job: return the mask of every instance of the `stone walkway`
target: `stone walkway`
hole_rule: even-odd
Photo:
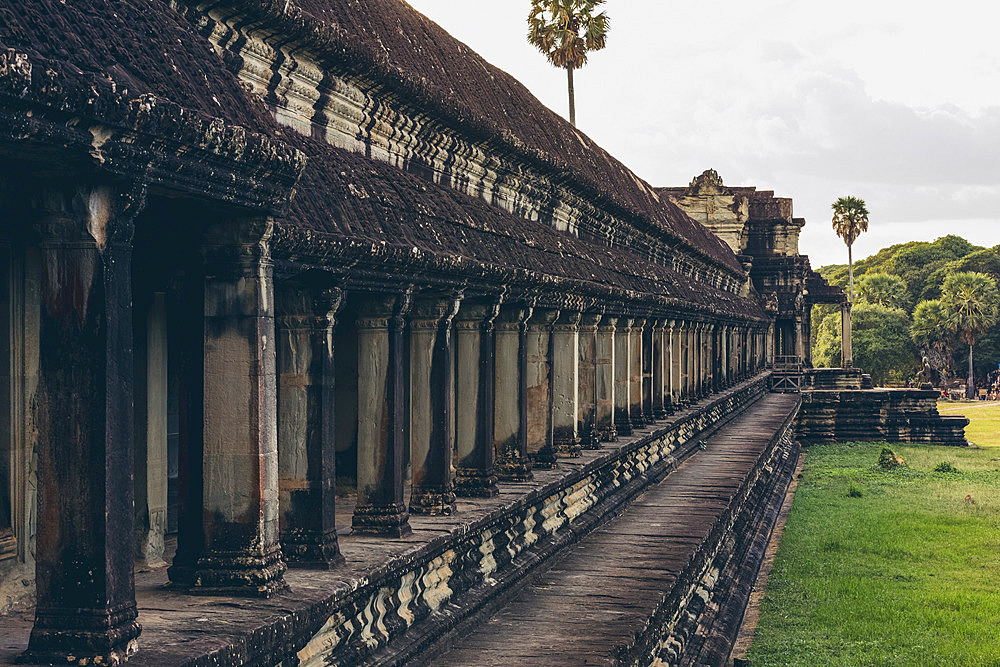
[[[648,491],[615,520],[581,540],[572,553],[534,581],[487,622],[454,643],[450,652],[432,659],[434,665],[579,665],[612,663],[613,650],[639,632],[710,531],[716,518],[725,510],[764,449],[796,408],[797,395],[771,394],[764,397],[707,440],[707,449],[692,456],[662,482]]]

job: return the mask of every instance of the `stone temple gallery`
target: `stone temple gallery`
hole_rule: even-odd
[[[721,664],[730,651],[802,442],[866,437],[964,444],[964,419],[938,417],[932,391],[873,389],[860,369],[811,370],[809,309],[816,303],[848,304],[800,255],[792,201],[756,187],[728,185],[710,169],[683,187],[651,186],[534,98],[524,87],[399,0],[14,0],[0,3],[0,664],[297,665],[368,664]]]

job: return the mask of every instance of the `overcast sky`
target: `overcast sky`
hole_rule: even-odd
[[[606,8],[612,20],[607,49],[593,54],[590,63],[576,75],[578,126],[652,185],[686,185],[693,176],[714,167],[729,185],[755,185],[795,199],[795,216],[807,218],[800,249],[811,256],[813,266],[846,262],[846,249],[830,228],[830,205],[838,196],[853,195],[867,200],[871,230],[855,244],[855,257],[860,258],[892,243],[959,234],[980,245],[1000,244],[1000,29],[983,11],[990,5],[982,0],[952,0],[945,5],[887,0],[842,0],[837,3],[723,0],[685,3],[656,0],[608,0]],[[553,69],[525,40],[528,0],[410,0],[410,4],[497,66],[521,80],[546,106],[566,115],[566,71]]]

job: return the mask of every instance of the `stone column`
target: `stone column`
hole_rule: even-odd
[[[716,333],[717,327],[713,324],[706,324],[706,342],[707,346],[706,361],[706,369],[707,375],[706,390],[709,394],[713,394],[718,391],[717,380],[716,345]]]
[[[724,325],[720,327],[719,338],[720,381],[723,389],[728,388],[730,379],[728,369],[728,326]]]
[[[657,319],[653,327],[652,354],[652,410],[653,418],[657,420],[665,419],[668,413],[669,400],[668,393],[668,383],[666,379],[666,361],[668,356],[665,349],[665,330],[668,322],[663,319]]]
[[[643,318],[638,318],[633,321],[631,333],[630,386],[630,417],[633,429],[639,429],[644,428],[647,422],[643,409],[644,394],[643,389],[643,333],[648,321]]]
[[[496,326],[494,445],[496,459],[495,468],[498,479],[502,481],[526,481],[532,478],[528,454],[528,373],[528,320],[533,312],[531,307],[519,306],[506,306],[501,309]]]
[[[278,337],[278,456],[280,541],[288,566],[329,569],[344,561],[339,551],[335,521],[335,431],[334,427],[335,365],[334,335],[335,315],[342,302],[342,292],[338,289],[318,289],[291,286],[278,292],[276,325]]]
[[[685,351],[686,323],[682,320],[676,320],[675,329],[675,355],[674,362],[676,369],[676,381],[675,390],[678,406],[687,406],[686,382],[685,367],[686,362]]]
[[[615,328],[618,318],[609,316],[605,316],[601,321],[598,329],[596,343],[596,409],[597,413],[596,420],[601,439],[606,442],[613,442],[617,440],[617,433],[615,423],[615,395],[616,383],[615,378],[616,354]]]
[[[773,321],[768,325],[765,343],[765,359],[767,367],[773,367],[774,363],[775,331],[775,324]]]
[[[842,326],[842,368],[853,368],[852,328],[852,304],[846,300],[841,306]]]
[[[696,331],[698,324],[692,321],[688,326],[687,335],[688,385],[688,393],[690,402],[696,402],[698,398],[696,356]]]
[[[164,538],[167,526],[167,455],[168,349],[166,300],[164,292],[153,292],[148,299],[141,302],[136,298],[135,307],[146,312],[136,314],[134,337],[135,369],[134,401],[135,409],[135,455],[134,490],[135,495],[137,560],[150,568],[164,565]]]
[[[587,449],[599,449],[601,437],[597,422],[597,394],[596,390],[597,380],[597,347],[598,325],[602,317],[602,312],[583,314],[579,328],[578,407],[578,430],[582,446]]]
[[[710,324],[706,324],[705,341],[706,339],[706,356],[705,360],[706,378],[705,387],[706,385],[706,394],[709,395],[715,392],[715,365],[714,361],[715,339],[714,325]]]
[[[678,396],[677,371],[676,367],[677,355],[675,347],[676,341],[676,333],[677,321],[673,319],[666,320],[666,345],[667,365],[666,370],[668,390],[668,398],[669,402],[668,411],[671,414],[677,410],[678,406]]]
[[[122,194],[104,186],[86,190],[43,193],[39,221],[41,273],[38,384],[33,406],[37,436],[37,531],[35,547],[36,611],[28,648],[20,661],[45,664],[75,662],[118,664],[137,651],[140,630],[134,594],[133,487],[133,363],[131,270],[133,219],[142,204],[142,193]]]
[[[204,395],[203,480],[204,550],[197,564],[193,583],[195,592],[267,597],[286,587],[281,578],[285,568],[278,540],[278,491],[276,351],[273,305],[274,299],[269,243],[274,222],[267,218],[219,221],[206,232],[202,247],[204,259]]]
[[[363,304],[356,323],[358,342],[358,462],[357,480],[358,498],[352,521],[352,530],[356,533],[400,537],[411,533],[404,499],[405,399],[404,372],[404,317],[410,306],[409,291],[399,294],[372,296]]]
[[[194,584],[195,574],[205,543],[203,527],[204,517],[203,479],[204,459],[204,342],[205,295],[203,262],[199,251],[184,258],[183,275],[173,286],[168,304],[169,321],[184,322],[171,336],[177,341],[170,349],[177,352],[167,359],[178,376],[178,411],[177,548],[167,572],[171,586],[186,589]]]
[[[579,385],[578,381],[579,363],[578,341],[581,312],[567,310],[561,312],[558,319],[553,326],[552,341],[552,416],[553,440],[556,453],[561,456],[578,457],[581,451],[578,423]]]
[[[500,308],[497,304],[465,302],[458,313],[456,324],[458,335],[458,364],[456,390],[457,403],[456,460],[456,493],[464,497],[491,497],[498,494],[497,479],[494,469],[495,453],[493,441],[494,429],[495,340],[494,324]]]
[[[614,420],[617,433],[623,436],[631,436],[632,430],[630,413],[631,411],[631,372],[630,368],[632,356],[631,348],[632,342],[631,330],[634,320],[630,318],[619,318],[618,325],[614,339],[615,348],[614,395]]]
[[[437,298],[415,299],[410,318],[410,418],[409,430],[411,477],[410,513],[429,515],[451,514],[455,508],[455,488],[452,478],[452,464],[454,445],[452,434],[452,382],[454,361],[451,336],[452,319],[457,311],[459,302],[456,298]]]
[[[703,338],[704,324],[699,322],[694,324],[692,333],[693,341],[693,375],[694,393],[695,397],[700,399],[704,394],[703,380],[704,376],[703,362],[704,352]]]
[[[552,327],[559,314],[558,310],[536,308],[528,322],[527,349],[527,359],[528,375],[527,383],[528,393],[527,409],[528,413],[528,446],[529,456],[534,467],[548,469],[554,467],[556,460],[552,424]]]

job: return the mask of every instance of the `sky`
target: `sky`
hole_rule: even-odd
[[[830,204],[843,195],[862,197],[870,210],[870,230],[854,244],[854,258],[862,258],[889,244],[958,234],[979,245],[1000,245],[1000,52],[997,23],[984,14],[985,0],[951,0],[948,4],[891,0],[789,1],[706,0],[697,4],[654,0],[608,0],[605,8],[612,21],[607,48],[591,55],[590,62],[575,74],[578,127],[655,187],[684,185],[707,168],[715,168],[728,185],[754,185],[794,199],[794,214],[807,220],[799,245],[815,266],[846,262],[846,246],[832,233]],[[495,65],[516,77],[548,107],[566,116],[566,71],[554,69],[525,39],[528,0],[410,0],[410,4]]]

